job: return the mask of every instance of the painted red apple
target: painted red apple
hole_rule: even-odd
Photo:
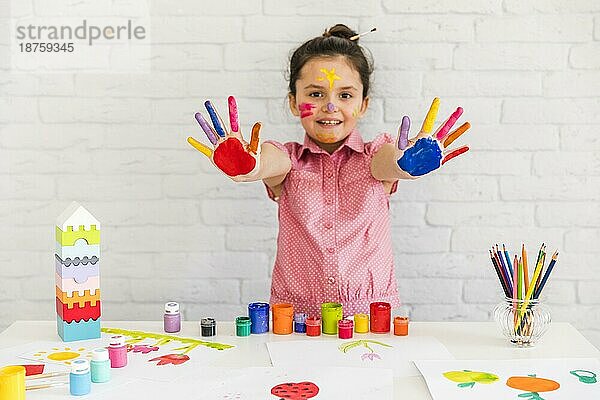
[[[271,390],[271,394],[278,396],[282,400],[286,399],[293,400],[299,400],[313,398],[319,393],[319,389],[317,385],[311,382],[300,382],[298,383],[285,383],[274,386]]]
[[[224,172],[230,176],[244,175],[252,171],[256,164],[256,159],[244,149],[241,142],[237,138],[230,137],[218,145],[213,154],[213,162]]]

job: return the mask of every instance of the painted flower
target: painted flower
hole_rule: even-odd
[[[132,351],[135,353],[139,353],[146,354],[153,351],[158,351],[159,349],[160,348],[156,346],[142,345],[135,345],[134,347],[133,345]]]
[[[381,359],[381,357],[376,353],[372,352],[370,353],[366,353],[361,356],[361,360],[363,360],[368,359],[372,361],[376,359]]]
[[[189,360],[189,356],[182,354],[169,354],[161,356],[149,360],[149,362],[156,361],[158,361],[157,365],[164,365],[169,364],[178,365],[183,363]]]

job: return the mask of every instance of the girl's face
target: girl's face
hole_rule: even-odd
[[[342,55],[336,57],[318,58],[312,59],[303,66],[296,82],[296,96],[289,95],[290,108],[293,114],[300,117],[302,125],[308,135],[323,149],[332,151],[338,148],[355,127],[358,121],[367,110],[369,98],[362,98],[363,86],[358,72],[350,66]]]

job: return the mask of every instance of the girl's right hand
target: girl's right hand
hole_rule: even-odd
[[[234,96],[228,97],[230,124],[230,130],[228,131],[223,121],[210,101],[206,101],[205,105],[213,125],[211,127],[200,112],[196,113],[195,117],[210,141],[214,147],[214,151],[192,137],[188,137],[188,143],[208,157],[215,166],[225,173],[228,177],[237,182],[259,181],[258,172],[260,164],[259,143],[260,121],[253,125],[250,143],[246,142],[243,138],[239,127],[237,105]]]

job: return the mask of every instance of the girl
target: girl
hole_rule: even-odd
[[[199,112],[195,116],[214,147],[214,151],[192,138],[188,138],[189,143],[210,158],[214,165],[236,182],[263,181],[270,198],[278,202],[279,228],[276,259],[272,276],[271,303],[288,302],[293,304],[295,310],[318,316],[322,302],[341,302],[345,315],[368,312],[370,302],[385,301],[396,307],[400,305],[395,277],[389,219],[389,195],[395,191],[398,179],[414,179],[438,168],[446,161],[467,150],[466,146],[444,156],[440,144],[445,147],[468,129],[468,123],[447,134],[462,112],[460,106],[432,136],[431,132],[440,100],[435,99],[419,134],[408,141],[410,119],[404,116],[395,144],[389,134],[382,134],[365,144],[356,126],[368,109],[370,81],[372,66],[358,43],[359,35],[344,25],[339,24],[300,46],[292,55],[289,68],[289,106],[293,115],[299,118],[306,133],[303,143],[267,141],[258,147],[260,122],[253,126],[250,143],[245,142],[240,133],[235,98],[229,97],[230,132],[226,127],[211,103],[205,103],[214,127],[210,126]]]

